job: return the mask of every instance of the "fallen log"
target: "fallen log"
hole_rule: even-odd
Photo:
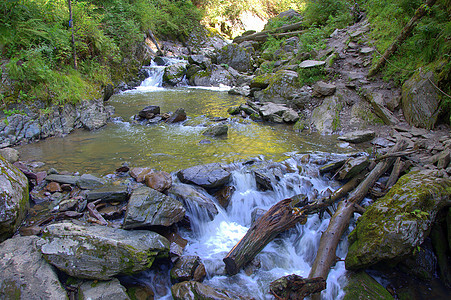
[[[258,40],[262,38],[266,39],[269,35],[273,35],[279,33],[296,30],[302,27],[303,25],[303,21],[283,26],[280,27],[275,29],[262,31],[252,34],[249,35],[236,37],[233,41],[233,42],[238,44],[244,41],[254,40]]]
[[[350,191],[360,182],[361,178],[355,178],[343,186],[329,197],[320,199],[308,204],[305,197],[302,201],[297,201],[293,198],[289,198],[278,202],[253,224],[246,234],[230,251],[223,260],[228,274],[233,275],[238,273],[240,269],[250,262],[260,251],[280,233],[294,227],[297,223],[306,221],[308,215],[314,214],[323,210],[346,195]],[[298,202],[302,202],[303,208],[295,207]]]
[[[379,162],[366,178],[358,186],[349,196],[347,200],[341,202],[338,207],[334,215],[330,220],[328,228],[322,234],[318,251],[310,272],[309,278],[321,277],[327,279],[330,268],[336,263],[336,250],[339,242],[343,234],[348,227],[351,218],[355,210],[355,204],[360,204],[370,189],[378,179],[381,176],[386,172],[394,162],[396,158],[391,157],[382,162]],[[390,151],[390,154],[404,150],[407,146],[407,142],[404,140],[400,140],[396,144]]]
[[[153,42],[157,49],[158,50],[157,55],[161,55],[164,56],[164,54],[159,45],[154,35],[153,34],[153,33],[149,28],[146,33],[147,33],[147,35],[152,42]]]
[[[292,274],[280,278],[274,281],[270,285],[270,292],[276,299],[285,300],[301,300],[305,297],[311,294],[320,292],[326,288],[326,281],[322,278],[316,278],[306,279],[296,274]]]

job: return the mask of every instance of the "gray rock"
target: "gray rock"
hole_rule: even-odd
[[[228,132],[228,126],[224,124],[220,124],[209,128],[202,133],[202,134],[206,136],[217,137],[226,136]]]
[[[127,201],[129,194],[127,186],[121,185],[117,185],[119,186],[107,186],[97,189],[89,191],[87,195],[87,200],[90,201],[98,200],[99,199],[103,202],[123,202]]]
[[[76,181],[76,185],[82,189],[91,189],[98,188],[104,186],[105,182],[104,180],[93,175],[89,174],[84,174],[80,176],[80,178]]]
[[[375,137],[375,132],[371,130],[366,130],[364,131],[354,131],[338,137],[338,140],[344,141],[357,144],[357,143],[361,143],[365,142],[370,141]]]
[[[128,300],[130,299],[126,292],[126,289],[120,283],[118,279],[114,278],[114,279],[107,281],[93,282],[95,281],[88,281],[81,284],[78,290],[78,299],[81,300]]]
[[[312,96],[316,97],[329,96],[333,95],[335,93],[336,87],[334,84],[326,83],[322,81],[319,81],[314,84],[313,89]]]
[[[29,236],[25,237],[17,236],[7,240],[0,244],[0,268],[3,272],[0,272],[0,299],[21,299],[25,300],[32,299],[68,299],[65,289],[63,288],[53,267],[45,261],[39,249],[42,239],[35,236]]]
[[[211,59],[203,55],[190,55],[188,58],[188,62],[193,65],[197,65],[204,69],[206,69],[211,63]]]
[[[265,104],[260,108],[260,113],[263,119],[279,123],[287,122],[288,123],[292,123],[296,122],[299,118],[298,114],[294,110],[283,105],[269,102]]]
[[[250,300],[250,298],[241,296],[225,290],[215,289],[211,287],[196,281],[184,281],[186,282],[177,283],[171,287],[172,296],[174,300],[190,300],[205,299],[238,300],[236,299],[245,300]]]
[[[189,84],[196,86],[211,86],[215,87],[226,86],[232,86],[236,85],[236,80],[229,71],[229,70],[222,66],[216,65],[212,65],[206,70],[201,70],[195,74],[190,77]]]
[[[170,272],[170,276],[173,283],[192,280],[202,282],[206,275],[205,267],[198,256],[181,256],[176,262]]]
[[[212,164],[200,165],[196,166],[186,169],[179,171],[177,175],[181,182],[186,183],[195,184],[202,187],[207,189],[211,189],[218,188],[225,185],[230,179],[231,173],[223,168],[220,163],[210,163]]]
[[[380,263],[396,263],[406,255],[412,253],[424,240],[429,233],[438,211],[450,203],[450,194],[451,180],[438,177],[439,172],[432,170],[425,170],[421,171],[413,171],[401,177],[398,181],[385,196],[367,208],[365,212],[359,219],[355,228],[349,236],[349,248],[345,263],[347,269],[356,269],[363,268]]]
[[[375,49],[371,47],[364,47],[360,49],[360,53],[364,54],[368,54],[374,52]]]
[[[160,107],[155,105],[150,105],[141,110],[138,114],[139,117],[146,119],[150,119],[154,117],[155,116],[160,114]]]
[[[245,97],[249,97],[250,95],[250,87],[248,86],[242,86],[240,87],[234,87],[229,90],[228,93],[232,95],[240,95]]]
[[[123,229],[131,229],[140,227],[155,226],[169,226],[182,220],[185,215],[185,209],[182,204],[182,203],[155,190],[148,187],[141,187],[133,191],[133,192],[128,203],[125,218],[123,224]]]
[[[231,67],[240,72],[248,72],[253,70],[253,62],[251,54],[249,50],[240,46],[236,44],[230,44],[225,46],[218,51],[217,64],[225,64]]]
[[[181,201],[184,205],[187,210],[192,214],[197,214],[198,218],[212,220],[218,214],[218,210],[215,203],[211,198],[206,196],[207,193],[202,193],[192,186],[185,184],[175,184],[168,190],[168,194],[173,196]]]
[[[311,121],[315,127],[320,133],[325,134],[330,134],[340,128],[339,114],[343,106],[340,101],[338,97],[336,95],[327,97],[323,101],[323,103],[312,111]]]
[[[180,63],[176,63],[169,66],[164,69],[163,81],[168,84],[172,86],[175,86],[182,81],[187,71],[186,66],[187,66],[187,62],[178,62]]]
[[[110,83],[106,85],[104,89],[104,94],[103,101],[105,102],[107,101],[113,96],[114,92],[114,86]]]
[[[339,174],[338,178],[341,180],[345,180],[350,179],[354,177],[363,171],[369,165],[369,161],[368,157],[364,156],[359,156],[361,157],[354,158],[346,161],[346,162],[340,171]]]
[[[182,108],[178,108],[171,116],[171,117],[166,120],[166,123],[170,124],[180,122],[185,121],[187,117],[185,110]]]
[[[439,114],[440,100],[436,89],[431,82],[431,81],[436,85],[434,75],[431,71],[425,74],[420,71],[414,74],[411,79],[405,82],[402,87],[402,107],[405,119],[410,124],[420,128],[432,129],[436,122]]]
[[[3,156],[6,160],[7,161],[12,164],[18,161],[19,159],[19,151],[15,150],[17,149],[9,148],[2,148],[4,149],[0,149],[0,156]]]
[[[102,101],[86,101],[81,103],[79,108],[80,114],[80,121],[84,128],[88,130],[92,130],[97,129],[105,125],[106,125],[109,115],[106,111]]]
[[[309,60],[305,60],[299,64],[299,68],[309,68],[321,66],[325,65],[326,62],[324,61]]]
[[[24,219],[29,207],[29,202],[28,179],[20,170],[8,162],[0,155],[0,243],[14,234]]]
[[[259,76],[254,78],[253,82],[254,86],[257,82],[264,83],[268,82],[268,86],[264,90],[258,91],[254,93],[254,97],[259,101],[263,103],[266,102],[271,102],[279,104],[284,104],[291,105],[291,101],[299,92],[300,85],[299,87],[298,73],[294,71],[284,70],[278,70],[274,75],[270,76],[266,75],[261,78]]]
[[[47,226],[43,235],[45,242],[42,246],[41,250],[46,260],[59,269],[74,277],[98,280],[107,280],[114,276],[121,274],[132,274],[143,271],[149,268],[157,257],[167,257],[169,252],[169,241],[156,233],[148,231],[136,230],[130,231],[98,225],[84,226],[66,222],[54,224]]]
[[[50,181],[52,181],[64,184],[76,185],[76,183],[80,178],[80,176],[64,175],[55,174],[51,174],[47,176],[46,176],[45,180]]]

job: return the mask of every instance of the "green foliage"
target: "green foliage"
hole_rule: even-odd
[[[342,27],[348,25],[353,19],[351,11],[355,4],[355,1],[345,0],[306,0],[306,6],[304,14],[306,24],[309,25],[315,24],[318,25],[326,25],[329,23],[335,23],[337,27]]]
[[[23,112],[19,110],[15,109],[9,110],[4,109],[3,112],[6,116],[11,116],[15,114],[23,114]]]
[[[299,69],[298,68],[299,82],[301,86],[306,85],[310,85],[320,80],[324,79],[325,75],[326,77],[326,72],[324,68],[322,67],[315,67],[311,68]]]

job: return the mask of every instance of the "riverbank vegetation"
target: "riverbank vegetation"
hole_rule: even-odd
[[[144,41],[146,31],[150,29],[160,39],[184,40],[197,27],[204,25],[211,28],[215,23],[235,20],[244,13],[248,12],[266,20],[285,10],[292,8],[300,12],[305,32],[299,36],[304,53],[326,47],[324,39],[336,29],[347,26],[365,14],[371,23],[373,40],[377,51],[374,56],[375,62],[401,31],[423,1],[417,0],[390,1],[386,0],[305,0],[266,0],[234,0],[230,1],[216,0],[107,0],[9,0],[0,2],[0,41],[2,81],[0,89],[0,104],[3,108],[10,103],[40,100],[49,104],[75,103],[83,99],[99,98],[102,88],[109,83],[115,83],[135,75],[141,63],[134,56],[137,46]],[[438,0],[414,29],[413,35],[406,40],[382,71],[384,79],[396,81],[400,85],[420,67],[436,72],[438,85],[446,94],[451,92],[450,76],[451,72],[451,39],[450,0]],[[268,39],[263,48],[273,52],[285,41],[281,39]],[[68,2],[71,2],[77,68],[75,69]],[[276,27],[284,24],[285,20],[281,19],[267,27]],[[443,96],[445,106],[451,103],[449,97]],[[216,28],[227,30],[226,26],[216,26]],[[271,71],[271,66],[267,66],[267,71]]]

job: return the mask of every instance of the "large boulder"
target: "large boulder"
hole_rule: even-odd
[[[24,219],[29,206],[28,180],[24,174],[17,168],[8,162],[0,155],[0,243],[14,234]]]
[[[299,115],[293,109],[289,108],[282,104],[278,104],[269,102],[264,104],[264,105],[260,107],[260,114],[264,120],[266,120],[277,123],[294,123],[299,119]]]
[[[432,129],[436,123],[438,115],[440,111],[439,107],[441,102],[436,89],[432,83],[436,84],[432,71],[425,74],[423,72],[419,71],[412,76],[412,78],[405,82],[402,87],[402,106],[405,119],[410,124],[416,127],[420,127],[428,129]]]
[[[385,300],[394,299],[392,295],[378,282],[364,271],[357,272],[348,272],[346,275],[347,282],[344,288],[345,293],[344,300],[368,299],[377,300]]]
[[[185,215],[185,209],[182,204],[182,203],[172,198],[167,196],[156,190],[148,187],[141,187],[133,191],[133,192],[128,203],[125,218],[123,224],[123,228],[127,229],[131,229],[146,226],[169,226],[182,220]]]
[[[189,83],[194,86],[208,86],[212,87],[229,86],[234,86],[236,82],[235,78],[228,69],[222,66],[216,65],[211,65],[205,70],[199,70],[189,78]]]
[[[172,296],[174,300],[186,300],[209,299],[234,300],[238,299],[242,300],[251,298],[241,296],[225,290],[216,289],[209,286],[196,281],[184,281],[176,284],[171,287]]]
[[[107,281],[96,282],[92,281],[87,281],[80,285],[78,292],[78,300],[105,300],[109,299],[114,300],[128,300],[131,298],[127,295],[125,287],[121,285],[118,279],[114,278],[113,280]]]
[[[311,120],[316,129],[322,134],[330,134],[336,131],[340,128],[340,120],[339,115],[343,107],[343,105],[340,101],[338,97],[334,95],[325,98],[323,102],[320,106],[315,108],[312,113]]]
[[[51,265],[46,262],[39,250],[39,245],[42,241],[40,237],[33,236],[25,237],[17,236],[7,240],[0,244],[0,280],[0,299],[21,299],[25,300],[32,299],[67,299],[67,295],[65,290],[62,286],[54,269]]]
[[[356,269],[363,268],[380,263],[396,263],[405,256],[413,252],[417,247],[421,245],[429,233],[438,211],[450,202],[451,186],[451,180],[439,177],[437,171],[429,170],[424,170],[409,173],[401,177],[388,194],[367,208],[366,212],[359,218],[356,227],[349,236],[349,250],[345,262],[347,269]]]
[[[254,97],[261,102],[272,102],[282,104],[287,104],[291,105],[292,100],[298,95],[300,86],[299,87],[298,73],[294,71],[286,70],[278,70],[275,74],[267,75],[262,75],[262,78],[254,78],[251,84],[256,85],[260,82],[260,85],[263,86],[267,83],[267,87],[263,90],[254,93]]]
[[[84,226],[67,222],[49,225],[45,230],[43,236],[45,240],[41,248],[44,258],[50,263],[71,276],[88,279],[107,280],[119,274],[133,274],[148,269],[157,257],[167,257],[169,252],[169,241],[155,232],[136,230],[132,231],[96,225]]]
[[[179,171],[177,175],[181,182],[191,184],[195,184],[204,188],[209,189],[219,188],[225,185],[230,179],[231,173],[223,168],[220,163],[210,163],[212,164],[200,165],[196,166],[186,169]]]
[[[106,110],[103,101],[85,101],[80,104],[78,108],[80,112],[80,121],[83,127],[88,130],[92,130],[100,128],[106,124],[110,115],[109,111]]]
[[[172,86],[175,86],[182,81],[185,76],[187,69],[186,70],[187,63],[185,62],[180,62],[169,66],[165,68],[163,76],[163,81],[168,84]]]
[[[218,51],[217,62],[219,64],[225,64],[231,67],[240,72],[249,72],[253,70],[253,63],[252,56],[249,50],[240,46],[236,44],[230,44],[225,46]]]

